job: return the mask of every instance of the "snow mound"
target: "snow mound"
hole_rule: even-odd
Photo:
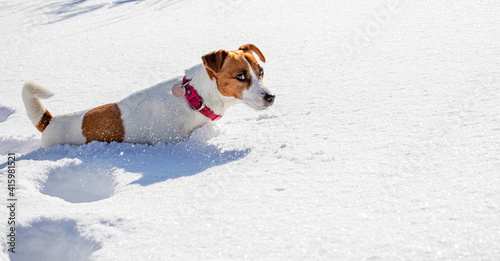
[[[133,183],[145,186],[170,179],[194,175],[212,167],[225,164],[245,157],[252,149],[246,149],[224,150],[215,145],[207,144],[208,140],[219,135],[220,131],[211,125],[207,125],[195,131],[190,138],[183,142],[172,144],[161,143],[154,145],[119,143],[111,143],[93,142],[82,146],[60,145],[36,150],[21,157],[20,160],[52,161],[60,163],[57,167],[45,173],[45,180],[40,181],[40,191],[45,194],[58,197],[72,203],[94,201],[106,198],[111,196],[116,186],[122,186],[127,181],[117,182],[117,176],[128,175],[118,173],[135,173],[140,174],[140,178],[136,179]],[[100,184],[96,185],[95,180],[99,180]]]

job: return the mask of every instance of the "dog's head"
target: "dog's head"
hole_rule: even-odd
[[[209,75],[212,80],[216,80],[218,89],[221,94],[228,97],[233,97],[241,100],[246,104],[253,108],[261,110],[265,109],[273,104],[275,97],[263,85],[264,70],[259,64],[257,60],[254,56],[254,52],[264,64],[266,60],[264,56],[260,50],[253,44],[248,44],[240,47],[238,50],[230,51],[221,50],[211,52],[202,56],[203,63],[206,68]]]

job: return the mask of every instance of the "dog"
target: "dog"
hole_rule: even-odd
[[[130,95],[121,101],[82,111],[53,117],[39,100],[50,98],[53,94],[48,90],[34,83],[25,83],[22,92],[22,96],[29,118],[33,124],[42,133],[41,147],[47,147],[59,144],[83,145],[93,141],[108,142],[122,142],[148,144],[154,145],[160,142],[168,143],[181,141],[189,137],[194,130],[212,121],[219,120],[229,107],[239,103],[243,103],[257,110],[266,109],[274,103],[275,97],[263,84],[264,70],[255,57],[255,53],[264,64],[266,60],[260,49],[252,44],[246,44],[233,51],[220,50],[207,53],[201,57],[201,63],[185,71],[185,76],[174,78]]]

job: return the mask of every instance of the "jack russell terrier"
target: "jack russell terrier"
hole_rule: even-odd
[[[173,142],[180,141],[190,136],[193,131],[211,121],[218,120],[230,106],[242,102],[257,110],[265,109],[273,104],[275,97],[264,87],[263,82],[264,71],[254,56],[254,52],[261,61],[265,63],[265,58],[261,51],[254,44],[247,44],[234,51],[218,50],[201,56],[203,63],[186,70],[184,77],[179,77],[163,82],[144,90],[135,93],[118,102],[87,110],[53,117],[39,99],[47,99],[53,95],[49,90],[32,83],[26,83],[23,88],[22,97],[30,120],[42,134],[41,143],[42,148],[58,144],[71,144],[80,145],[94,141],[109,142],[122,142],[155,144],[161,142]]]

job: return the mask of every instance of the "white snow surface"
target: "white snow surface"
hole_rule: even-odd
[[[284,1],[92,0],[0,1],[0,202],[1,260],[389,260],[500,260],[500,5],[497,0],[465,1],[352,0]],[[274,106],[259,112],[241,104],[230,109],[220,121],[197,130],[189,140],[175,144],[142,145],[93,142],[82,146],[61,145],[40,149],[40,134],[32,125],[22,104],[21,89],[25,81],[34,81],[57,94],[43,103],[53,115],[83,110],[119,100],[136,91],[183,74],[185,69],[201,62],[201,55],[217,49],[233,50],[246,43],[256,44],[266,56],[265,84],[277,96]],[[16,254],[7,252],[7,153],[17,153]]]

